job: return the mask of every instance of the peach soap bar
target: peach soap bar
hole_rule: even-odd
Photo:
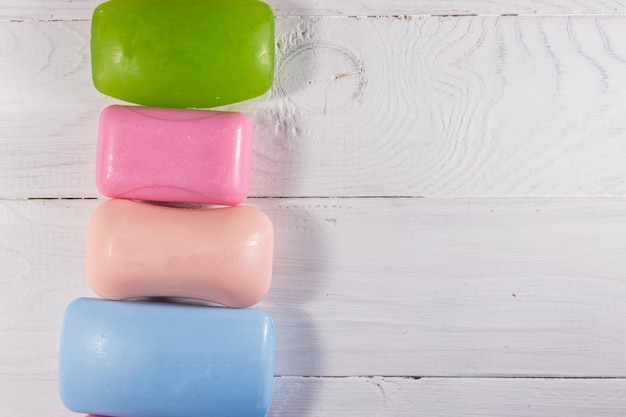
[[[274,233],[271,221],[260,209],[244,206],[208,209],[175,208],[119,199],[107,200],[95,210],[88,227],[85,258],[87,279],[92,289],[101,297],[114,300],[154,296],[195,298],[233,307],[247,307],[255,304],[263,298],[269,289],[272,272]]]
[[[103,111],[100,118],[96,167],[96,183],[100,192],[108,197],[144,200],[224,205],[237,205],[247,197],[249,182],[252,139],[252,126],[250,121],[243,113],[180,109],[171,109],[112,105]]]

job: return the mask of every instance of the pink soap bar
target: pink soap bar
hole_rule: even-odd
[[[98,150],[96,166],[96,184],[102,194],[114,198],[223,205],[238,205],[247,197],[249,181],[252,137],[252,126],[250,121],[243,113],[199,110],[154,108],[149,107],[113,105],[107,108],[101,113],[98,140]]]
[[[89,225],[86,242],[86,275],[91,288],[103,298],[117,300],[138,297],[158,296],[194,298],[218,303],[231,307],[246,307],[255,304],[262,299],[269,289],[272,273],[274,232],[271,221],[261,210],[246,206],[206,209],[173,208],[114,198],[102,204],[95,210]]]

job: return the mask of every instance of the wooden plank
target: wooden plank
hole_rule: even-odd
[[[258,199],[247,202],[263,208],[274,221],[276,232],[275,277],[269,296],[258,306],[273,315],[277,326],[277,375],[312,376],[392,375],[403,376],[626,377],[626,301],[626,198],[502,199],[381,199]],[[100,201],[88,200],[0,201],[0,352],[0,377],[54,376],[62,310],[75,297],[92,294],[83,279],[83,252],[85,229],[90,213]]]
[[[582,417],[611,417],[622,415],[626,404],[626,380],[598,380],[588,379],[580,380],[510,379],[450,379],[424,378],[419,380],[398,378],[295,378],[277,378],[274,399],[270,415],[274,417],[291,416],[321,417],[330,416],[381,416],[496,417],[550,417],[559,416]]]
[[[499,18],[485,17],[433,18],[322,18],[278,19],[278,52],[275,86],[265,97],[227,107],[249,113],[256,129],[251,190],[253,196],[433,196],[437,197],[626,195],[626,142],[622,140],[626,124],[626,32],[625,17],[597,17]],[[4,92],[0,99],[0,198],[97,196],[93,178],[98,114],[107,105],[117,102],[96,92],[90,81],[88,35],[90,22],[12,22],[0,24],[0,89]]]
[[[297,1],[273,0],[265,0],[274,10],[277,16],[320,16],[324,15],[337,16],[426,15],[466,15],[470,14],[487,15],[508,15],[512,14],[537,15],[565,14],[572,15],[597,14],[625,14],[626,6],[618,0],[595,1],[591,0],[576,0],[572,1],[562,0],[523,0],[515,2],[504,0],[367,0],[357,2],[349,0],[301,0]],[[47,20],[54,19],[70,20],[75,19],[90,19],[94,8],[104,0],[82,0],[78,2],[70,0],[3,0],[3,5],[0,11],[0,20],[29,19]]]
[[[417,416],[460,417],[552,417],[557,416],[580,417],[612,417],[622,415],[626,404],[626,379],[522,379],[426,378],[418,379],[382,377],[313,378],[299,377],[275,377],[274,395],[269,417],[297,416],[308,417]],[[52,415],[60,417],[69,417],[77,415],[63,408],[56,392],[56,378],[22,377],[18,380],[6,381],[0,376],[0,397],[4,412],[12,417],[30,417],[36,415]]]

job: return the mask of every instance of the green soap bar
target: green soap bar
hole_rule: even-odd
[[[94,12],[91,30],[92,69],[94,84],[100,92],[119,99],[142,105],[160,107],[213,107],[245,100],[265,93],[272,84],[274,68],[274,14],[267,4],[257,0],[110,0],[98,6]]]

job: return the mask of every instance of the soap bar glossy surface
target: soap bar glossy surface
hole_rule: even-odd
[[[154,107],[212,107],[242,101],[262,94],[268,90],[272,83],[274,67],[274,15],[268,5],[258,0],[109,0],[96,8],[93,15],[91,33],[92,76],[96,88],[103,93],[125,101]]]
[[[264,312],[254,309],[236,309],[151,302],[120,301],[80,298],[71,303],[65,311],[59,356],[59,390],[64,405],[72,411],[112,417],[205,417],[209,416],[232,417],[264,417],[271,403],[274,363],[274,328],[272,320]]]
[[[250,120],[243,113],[200,110],[154,108],[137,106],[114,106],[107,107],[102,113],[100,119],[96,168],[96,183],[100,192],[108,197],[171,202],[184,202],[219,205],[237,205],[245,199],[248,191],[252,142],[252,128]]]
[[[271,221],[263,212],[255,208],[242,206],[216,209],[192,209],[165,207],[125,200],[106,201],[95,210],[88,227],[85,258],[87,279],[92,289],[103,298],[119,300],[136,297],[163,296],[195,298],[218,303],[231,307],[245,307],[258,303],[267,292],[271,283],[274,232]]]

